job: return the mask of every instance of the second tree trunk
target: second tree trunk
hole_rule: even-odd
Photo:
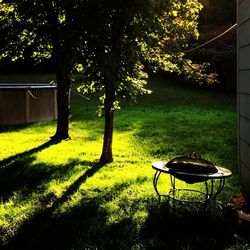
[[[113,162],[112,146],[113,136],[114,113],[114,109],[113,102],[114,104],[115,93],[114,89],[110,88],[111,87],[106,87],[105,96],[104,106],[105,110],[105,124],[104,137],[102,154],[99,162],[103,164]]]

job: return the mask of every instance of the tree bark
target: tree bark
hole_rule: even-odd
[[[51,35],[52,39],[53,48],[56,61],[56,78],[58,87],[57,90],[57,108],[58,112],[57,127],[55,135],[50,138],[53,140],[59,140],[68,139],[69,137],[68,131],[69,127],[69,94],[71,82],[70,81],[69,72],[67,63],[68,53],[64,39],[60,29],[60,25],[58,19],[59,14],[58,10],[53,6],[52,1],[47,0],[42,2],[42,7],[43,5],[48,20],[50,31],[49,31]]]
[[[58,112],[57,127],[55,135],[51,137],[51,139],[58,140],[70,139],[69,138],[69,115],[70,97],[69,93],[70,89],[70,84],[71,84],[69,75],[64,64],[64,59],[62,55],[58,55],[57,58],[57,64],[56,75],[58,87],[57,92],[57,106]]]
[[[113,106],[115,94],[115,90],[110,87],[106,87],[105,94],[105,100],[104,104],[105,114],[105,123],[104,136],[102,154],[99,162],[102,164],[113,162],[112,146],[113,136],[114,113]]]

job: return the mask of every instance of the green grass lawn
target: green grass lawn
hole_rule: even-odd
[[[140,96],[137,103],[124,103],[122,109],[116,113],[113,149],[114,162],[103,166],[97,164],[102,149],[103,127],[103,118],[96,115],[97,105],[72,95],[70,127],[71,140],[53,144],[48,142],[55,131],[55,122],[43,122],[26,125],[1,128],[0,145],[0,198],[0,239],[1,245],[7,249],[241,249],[249,247],[245,238],[245,232],[237,223],[228,203],[231,197],[240,193],[237,174],[236,95],[217,93],[174,83],[165,79],[151,78],[149,86],[154,92],[149,96]],[[219,166],[223,166],[232,170],[233,176],[228,179],[222,193],[218,197],[216,203],[205,209],[197,205],[168,204],[164,199],[160,205],[152,184],[154,173],[150,163],[159,160],[168,160],[177,155],[188,154],[194,151]],[[34,82],[49,81],[53,76],[33,76],[23,76],[26,81]],[[159,183],[159,188],[162,193],[170,188],[169,176],[162,176]],[[19,76],[12,77],[0,77],[0,82],[14,81]],[[189,184],[178,181],[178,187],[185,187]],[[203,184],[195,184],[193,188],[202,189]]]

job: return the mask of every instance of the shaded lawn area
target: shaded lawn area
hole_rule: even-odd
[[[246,225],[239,224],[229,204],[230,197],[240,194],[237,176],[236,100],[234,95],[218,93],[183,86],[164,79],[151,78],[150,86],[154,91],[152,95],[140,97],[136,104],[125,104],[122,109],[116,113],[113,150],[115,162],[104,166],[97,165],[97,161],[101,154],[103,131],[103,118],[96,115],[96,105],[80,98],[72,96],[70,128],[71,140],[55,144],[49,142],[49,137],[53,135],[55,128],[55,122],[44,122],[26,125],[1,128],[0,145],[0,198],[0,241],[3,249],[244,249],[248,249],[248,229]],[[154,172],[151,167],[151,163],[158,160],[168,160],[179,154],[190,154],[193,150],[217,165],[227,167],[233,171],[233,176],[227,180],[224,190],[217,198],[217,202],[206,209],[196,205],[167,204],[165,200],[159,205],[152,183]],[[163,176],[158,184],[161,191],[168,190],[170,186],[169,176]],[[187,187],[186,183],[178,182],[179,187]],[[202,190],[202,184],[195,184],[195,188]]]

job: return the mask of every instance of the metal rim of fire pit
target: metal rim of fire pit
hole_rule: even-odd
[[[176,201],[194,203],[198,203],[207,204],[211,200],[215,200],[218,194],[223,190],[225,183],[225,179],[232,175],[231,171],[225,168],[215,166],[217,170],[217,173],[207,174],[193,173],[183,172],[172,172],[166,165],[167,161],[159,161],[152,164],[152,168],[156,170],[153,180],[153,185],[159,199],[159,203],[161,201],[161,197],[165,197],[170,198]],[[180,179],[179,176],[187,176],[196,178],[197,176],[200,179],[197,182],[205,182],[205,192],[200,191],[192,189],[180,189],[176,188],[176,179]],[[170,175],[171,188],[167,194],[160,194],[157,187],[158,181],[161,173],[165,173]],[[184,191],[199,193],[205,197],[202,199],[194,200],[190,200],[175,198],[176,194]],[[217,189],[215,187],[215,180],[219,181]]]

